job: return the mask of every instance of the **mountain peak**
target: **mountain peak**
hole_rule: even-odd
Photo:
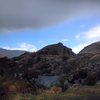
[[[62,42],[58,42],[60,43],[57,43],[57,45],[64,46]]]
[[[63,55],[74,56],[75,54],[71,51],[73,50],[65,46],[60,42],[56,44],[49,45],[43,48],[36,53],[41,54],[55,55]]]

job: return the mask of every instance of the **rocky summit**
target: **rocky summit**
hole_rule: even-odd
[[[50,45],[47,46],[36,52],[31,53],[27,52],[18,57],[15,57],[10,59],[6,57],[4,57],[0,58],[0,76],[2,77],[7,76],[5,77],[9,77],[15,80],[21,80],[28,81],[28,83],[32,84],[35,82],[32,83],[33,79],[37,79],[39,75],[40,76],[55,76],[59,77],[63,76],[65,77],[61,79],[67,80],[67,82],[71,84],[88,85],[96,85],[100,80],[100,42],[96,42],[84,48],[80,53],[76,55],[71,49],[65,46],[61,43]]]
[[[63,55],[71,57],[75,56],[75,53],[71,51],[73,50],[65,46],[61,43],[60,42],[57,44],[49,45],[43,48],[36,53],[41,54],[54,55]]]

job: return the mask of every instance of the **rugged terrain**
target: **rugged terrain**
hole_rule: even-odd
[[[45,88],[45,86],[44,86],[35,80],[40,76],[49,76],[47,77],[55,76],[59,76],[60,85],[62,88],[62,89],[66,88],[64,86],[65,84],[67,88],[71,86],[83,86],[90,85],[88,86],[96,85],[100,85],[100,42],[96,42],[84,48],[79,54],[75,54],[71,49],[65,46],[61,43],[50,45],[47,46],[36,52],[30,53],[27,52],[21,55],[22,56],[15,57],[10,59],[6,57],[1,57],[0,60],[0,81],[3,82],[11,80],[14,82],[16,82],[15,81],[19,83],[23,81],[23,83],[27,83],[26,87],[30,87],[34,90],[31,91],[35,91],[39,88]],[[67,85],[63,82],[66,82],[67,80]],[[19,87],[21,85],[20,83]],[[24,89],[23,90],[24,92]]]

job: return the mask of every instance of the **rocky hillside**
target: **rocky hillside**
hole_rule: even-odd
[[[71,84],[90,85],[94,85],[99,83],[100,79],[100,53],[99,55],[100,47],[99,42],[96,42],[84,48],[80,53],[76,55],[71,49],[65,46],[61,43],[50,45],[49,45],[34,53],[29,53],[27,52],[18,57],[15,57],[11,59],[6,58],[8,57],[0,58],[0,76],[6,76],[4,75],[14,78],[12,79],[28,81],[31,84],[33,84],[33,78],[38,78],[39,75],[44,76],[42,75],[49,76],[64,76],[66,77],[61,79],[65,79]]]
[[[100,42],[95,42],[97,43],[94,43],[86,47],[82,50],[81,50],[77,56],[73,60],[69,61],[69,64],[71,64],[70,67],[71,65],[72,67],[72,63],[74,67],[73,68],[72,72],[70,72],[69,80],[70,78],[72,82],[75,83],[75,82],[78,83],[90,85],[98,84],[100,80]]]
[[[14,58],[13,57],[13,61],[17,63],[16,67],[17,66],[19,66],[20,69],[18,70],[22,71],[25,70],[23,71],[30,72],[35,71],[43,75],[45,74],[48,75],[57,75],[62,73],[66,73],[64,72],[66,68],[66,61],[71,58],[73,58],[77,55],[74,53],[73,53],[71,49],[67,47],[66,47],[61,43],[57,43],[59,44],[55,44],[47,46],[40,50],[35,53],[26,53],[18,57]]]
[[[44,55],[42,54],[51,55],[63,55],[71,57],[75,56],[75,53],[71,51],[73,50],[65,46],[61,43],[60,42],[57,44],[49,45],[43,48],[37,52],[37,54],[41,54]]]
[[[92,54],[96,53],[100,53],[100,41],[98,42],[96,42],[90,45],[85,47],[84,49],[79,52],[79,54],[86,53],[94,53]]]

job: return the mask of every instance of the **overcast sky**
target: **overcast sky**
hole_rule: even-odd
[[[90,43],[100,40],[100,9],[100,0],[0,0],[0,47],[11,49],[23,49],[31,51],[37,50],[44,46],[52,43],[56,43],[60,41],[64,43],[67,46],[73,47],[73,51],[77,52]]]

